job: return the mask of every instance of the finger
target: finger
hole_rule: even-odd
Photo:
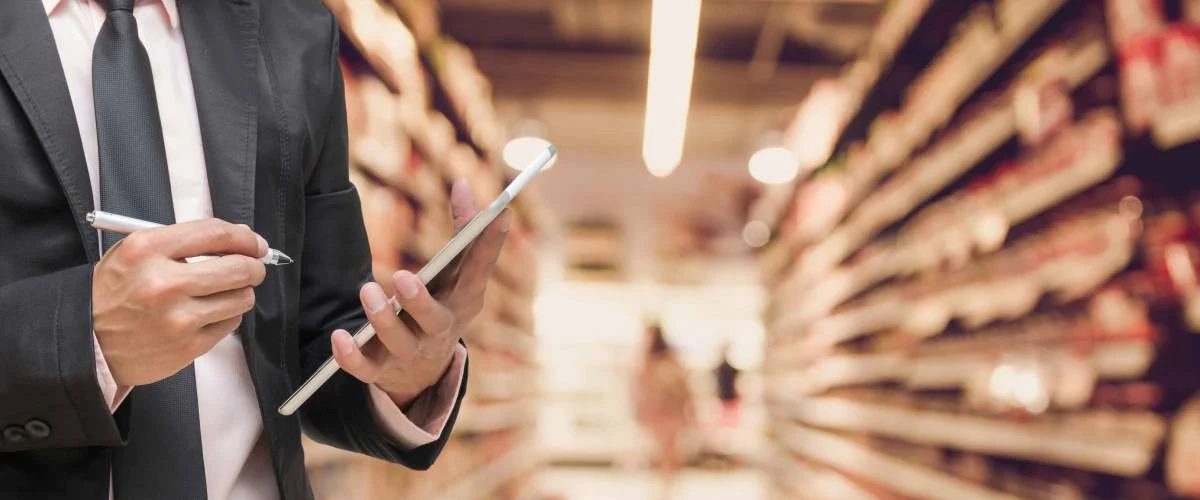
[[[190,263],[181,263],[181,278],[187,281],[184,291],[195,298],[232,290],[258,286],[266,277],[266,266],[260,260],[242,255],[228,255],[217,258]]]
[[[348,373],[364,383],[373,383],[377,381],[382,370],[381,366],[367,358],[355,342],[352,336],[345,330],[337,330],[331,336],[331,345],[334,357],[340,367]]]
[[[252,288],[246,287],[241,289],[230,290],[207,296],[195,298],[192,307],[201,317],[204,324],[217,323],[231,318],[240,317],[254,308],[255,304],[255,294]]]
[[[512,213],[506,209],[494,222],[487,227],[483,233],[471,246],[466,255],[461,267],[454,293],[475,294],[482,293],[497,261],[512,225]]]
[[[241,326],[242,316],[240,315],[231,318],[204,326],[200,331],[199,335],[206,338],[209,342],[204,352],[205,352],[226,336],[237,330]]]
[[[371,282],[364,285],[360,291],[360,299],[367,314],[367,318],[376,331],[377,335],[391,354],[397,356],[406,356],[416,351],[418,343],[415,335],[401,320],[395,313],[382,288],[378,283]]]
[[[454,324],[454,316],[446,307],[435,299],[417,276],[407,271],[398,271],[393,276],[394,287],[397,293],[397,300],[413,319],[425,334],[442,335],[451,330]]]
[[[238,254],[253,257],[261,257],[266,255],[268,248],[266,241],[245,225],[237,225],[218,219],[211,218],[181,223],[158,228],[139,231],[126,237],[126,249],[144,253],[158,253],[177,260],[204,255]]]
[[[454,226],[456,232],[464,226],[478,213],[471,188],[465,178],[460,177],[453,184],[451,191],[450,200]]]

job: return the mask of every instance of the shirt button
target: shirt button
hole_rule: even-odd
[[[49,424],[39,419],[31,419],[25,424],[24,429],[28,435],[30,437],[34,439],[44,439],[49,437],[51,433],[51,429]]]
[[[25,442],[28,438],[27,432],[22,426],[12,425],[3,429],[3,436],[5,441],[14,444]]]

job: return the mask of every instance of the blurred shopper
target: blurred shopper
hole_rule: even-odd
[[[721,415],[719,426],[732,427],[737,425],[739,418],[740,396],[737,389],[737,380],[740,373],[738,369],[731,364],[729,358],[730,345],[728,343],[722,348],[721,361],[715,370],[718,396],[722,406]]]
[[[683,464],[679,448],[680,437],[694,422],[694,404],[688,381],[688,372],[664,337],[660,326],[652,325],[647,328],[648,349],[636,377],[635,400],[638,422],[650,432],[658,446],[660,470],[663,476],[663,497],[668,498]]]

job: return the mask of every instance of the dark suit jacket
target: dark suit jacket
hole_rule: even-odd
[[[356,291],[370,276],[370,259],[357,193],[347,179],[348,147],[342,78],[337,64],[338,36],[335,21],[318,0],[182,0],[178,3],[196,95],[215,216],[251,226],[275,246],[298,260],[296,265],[270,268],[265,282],[256,289],[257,305],[239,329],[257,394],[280,492],[285,499],[310,498],[300,439],[301,430],[318,441],[420,469],[429,467],[443,447],[459,405],[440,441],[412,450],[401,449],[388,440],[374,422],[366,386],[341,372],[293,417],[281,417],[275,409],[330,353],[329,334],[338,327],[353,330],[365,321]],[[0,466],[0,498],[107,499],[111,447],[121,446],[128,422],[122,411],[110,415],[99,389],[95,371],[90,308],[93,265],[99,260],[97,235],[83,220],[94,204],[72,105],[48,20],[40,0],[4,0],[0,2],[0,238]],[[134,395],[122,405],[139,404]]]

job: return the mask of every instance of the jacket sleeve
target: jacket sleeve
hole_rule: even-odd
[[[0,286],[0,329],[3,333],[5,357],[0,364],[0,452],[93,446],[119,446],[123,440],[117,424],[124,416],[110,413],[97,380],[91,310],[91,298],[93,266],[89,264],[32,277]]]
[[[359,288],[371,278],[371,259],[358,196],[348,177],[348,144],[344,87],[338,60],[338,38],[336,24],[331,19],[331,47],[328,62],[330,88],[326,101],[330,107],[318,160],[307,178],[305,196],[305,232],[302,256],[300,304],[301,365],[305,378],[331,355],[330,335],[335,329],[343,328],[352,332],[365,323],[365,315],[358,297]],[[318,442],[423,470],[431,466],[445,445],[457,415],[466,386],[465,375],[444,431],[437,441],[408,450],[390,439],[376,421],[367,385],[340,371],[302,407],[299,413],[304,432]]]

